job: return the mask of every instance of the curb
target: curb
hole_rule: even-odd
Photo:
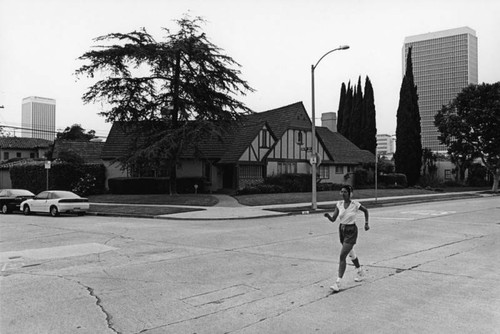
[[[138,214],[116,213],[92,212],[87,212],[87,215],[110,217],[139,218],[148,219],[180,220],[199,221],[242,220],[272,218],[296,215],[315,214],[320,214],[333,210],[334,204],[327,205],[319,205],[317,210],[312,211],[309,206],[303,206],[290,208],[286,207],[269,209],[263,208],[263,210],[274,212],[276,213],[272,215],[268,215],[241,217],[226,217],[204,218],[174,217],[169,217],[169,214],[157,215]],[[466,199],[468,198],[473,199],[488,196],[499,196],[494,194],[482,194],[477,192],[475,193],[460,193],[455,195],[452,193],[445,195],[431,195],[424,197],[412,197],[397,199],[392,198],[387,200],[383,198],[375,200],[359,200],[368,208],[387,207],[394,206],[439,201]]]

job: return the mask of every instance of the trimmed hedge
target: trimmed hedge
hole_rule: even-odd
[[[109,178],[108,183],[109,189],[112,194],[164,194],[170,192],[170,185],[168,177],[118,177],[116,178]],[[195,193],[195,189],[194,184],[198,185],[197,193],[205,193],[207,188],[206,182],[204,178],[176,178],[177,193],[182,194]]]
[[[282,188],[284,192],[308,192],[312,190],[312,178],[310,174],[283,174],[264,178],[264,184],[278,186]]]
[[[78,165],[62,162],[53,162],[48,172],[48,189],[65,190],[72,191],[82,196],[87,196],[93,194],[98,194],[104,192],[105,172],[105,168],[103,164],[82,164]],[[36,194],[47,189],[47,172],[43,160],[31,163],[13,166],[9,171],[13,188],[27,189]]]
[[[389,173],[391,174],[386,174],[378,176],[378,181],[388,187],[403,187],[401,188],[407,187],[407,179],[405,174],[399,173]]]

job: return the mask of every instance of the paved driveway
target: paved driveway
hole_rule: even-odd
[[[367,279],[360,283],[353,282],[354,270],[349,265],[345,277],[344,291],[332,295],[328,288],[336,275],[339,248],[337,226],[319,215],[305,215],[247,220],[206,221],[182,221],[155,219],[133,219],[106,217],[63,217],[8,215],[0,217],[0,297],[0,333],[314,333],[496,333],[500,327],[500,268],[494,263],[500,253],[500,202],[497,197],[371,209],[372,230],[360,233],[357,252],[367,271]]]

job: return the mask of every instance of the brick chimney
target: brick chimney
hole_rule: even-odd
[[[327,128],[331,131],[333,132],[337,132],[337,116],[335,112],[326,112],[328,113],[323,113],[321,117],[322,125],[322,126]]]

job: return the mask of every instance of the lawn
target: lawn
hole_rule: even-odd
[[[144,204],[165,205],[208,206],[206,207],[213,206],[218,203],[218,199],[213,196],[206,194],[183,194],[179,195],[159,194],[152,194],[122,195],[104,194],[102,195],[92,195],[88,197],[91,203],[106,203],[129,204]]]

